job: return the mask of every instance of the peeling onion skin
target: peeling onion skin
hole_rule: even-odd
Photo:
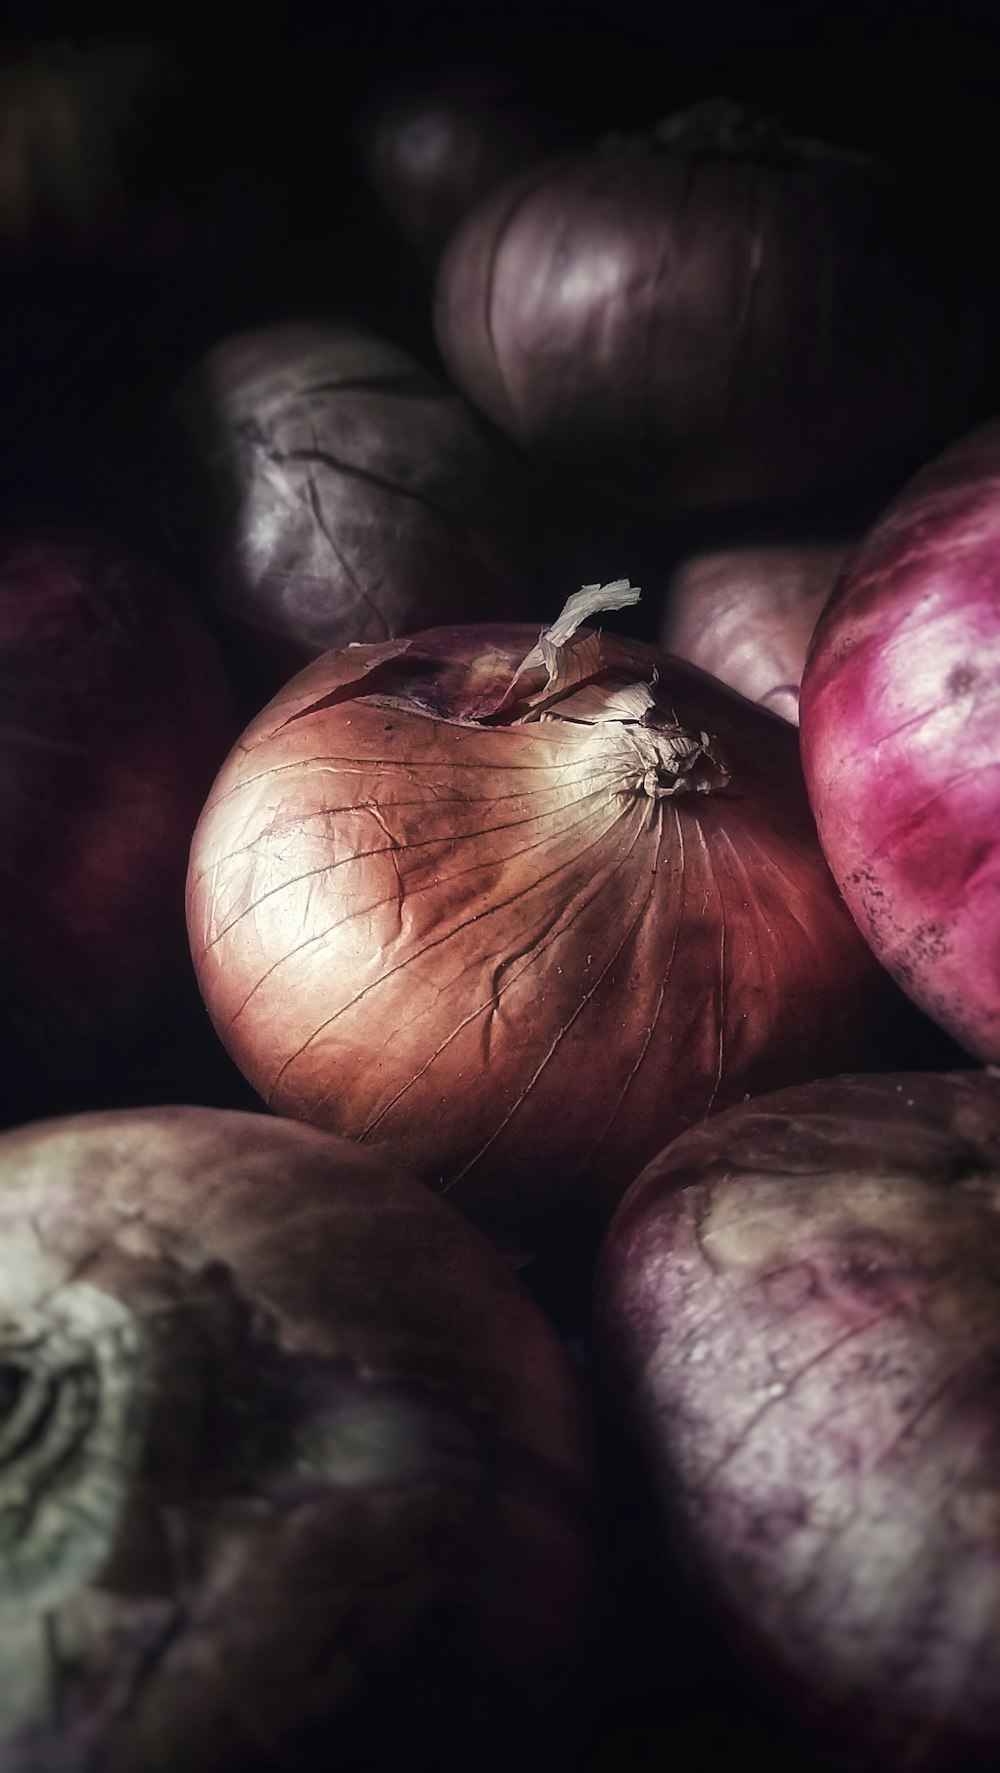
[[[707,671],[743,695],[797,725],[799,685],[812,632],[850,549],[846,542],[791,542],[730,548],[693,555],[676,569],[668,586],[659,639],[663,648]]]
[[[450,240],[438,274],[434,324],[448,372],[468,397],[540,461],[664,522],[689,515],[774,507],[893,480],[983,412],[983,381],[992,360],[992,311],[968,266],[969,248],[931,195],[910,193],[888,167],[825,144],[794,140],[731,104],[710,101],[668,120],[649,136],[629,136],[531,168],[477,205]],[[928,228],[942,249],[928,258]]]
[[[589,1429],[569,1358],[498,1252],[455,1212],[384,1160],[315,1130],[257,1114],[177,1107],[90,1115],[36,1124],[0,1138],[0,1652],[0,1757],[5,1773],[248,1773],[326,1765],[371,1680],[382,1681],[431,1631],[431,1686],[459,1706],[463,1682],[485,1668],[511,1682],[558,1666],[572,1649],[592,1571],[587,1519],[594,1489]]]
[[[855,1769],[894,1773],[988,1773],[1000,1754],[1000,1417],[1000,1085],[990,1075],[970,1073],[845,1076],[763,1097],[718,1117],[672,1144],[639,1177],[612,1223],[599,1266],[595,1299],[595,1353],[617,1405],[642,1446],[672,1545],[748,1659],[818,1746]]]
[[[847,904],[881,962],[919,1006],[966,1050],[986,1062],[1000,1058],[1000,422],[992,422],[953,446],[907,485],[857,550],[814,634],[801,686],[802,761],[821,842]]]
[[[174,523],[207,600],[227,629],[257,694],[254,711],[293,673],[328,649],[359,641],[374,642],[446,621],[519,618],[527,612],[527,498],[524,472],[504,440],[494,437],[456,392],[400,348],[349,320],[331,318],[262,328],[224,341],[189,373],[172,403],[176,442],[172,470]]]
[[[805,799],[792,730],[697,671],[637,641],[580,634],[597,710],[565,700],[543,718],[487,725],[539,631],[526,627],[468,627],[327,655],[290,683],[249,728],[219,775],[194,837],[188,887],[189,934],[201,990],[217,1030],[238,1066],[273,1109],[364,1141],[387,1141],[428,1184],[520,1250],[542,1247],[564,1207],[604,1223],[624,1188],[668,1137],[747,1092],[863,1061],[856,1055],[886,1040],[889,983],[854,930],[821,858]],[[664,744],[675,714],[686,733],[711,737],[703,791],[660,794],[635,746]],[[636,692],[656,698],[652,723],[605,720],[604,697]]]
[[[232,695],[212,640],[200,616],[177,586],[114,541],[48,527],[0,538],[0,965],[3,1032],[12,1024],[29,1043],[51,1051],[119,1031],[153,1010],[187,967],[182,899],[189,844],[204,797],[238,730]]]

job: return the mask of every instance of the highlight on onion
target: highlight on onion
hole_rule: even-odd
[[[993,421],[953,446],[906,487],[857,550],[815,632],[802,683],[802,758],[819,834],[837,883],[863,933],[886,968],[920,1007],[970,1052],[985,1060],[1000,1060],[1000,599],[1000,423]]]
[[[439,271],[435,321],[442,355],[458,387],[541,461],[661,519],[790,502],[883,484],[980,414],[992,358],[992,309],[977,281],[972,246],[939,198],[864,155],[783,134],[777,123],[716,99],[669,118],[648,136],[613,137],[596,149],[532,168],[479,204],[451,240]]]
[[[644,644],[580,626],[599,611],[633,604],[639,593],[625,582],[583,588],[549,629],[473,625],[328,654],[296,678],[249,727],[219,775],[193,838],[187,914],[194,962],[208,1011],[231,1056],[271,1108],[365,1142],[389,1141],[421,1177],[517,1248],[536,1249],[566,1207],[604,1222],[624,1188],[669,1136],[750,1091],[813,1075],[886,1040],[887,981],[851,924],[822,860],[806,804],[792,729],[700,673]]]
[[[69,1053],[124,1034],[174,992],[179,973],[189,974],[183,910],[184,880],[190,841],[203,800],[237,730],[230,692],[210,636],[182,592],[139,557],[106,538],[47,527],[5,536],[0,542],[0,1035],[33,1053],[43,1072],[53,1071]]]
[[[437,622],[518,617],[526,607],[525,488],[521,469],[504,443],[494,440],[454,391],[403,351],[348,319],[281,324],[238,336],[218,346],[192,371],[176,397],[175,521],[208,600],[232,635],[257,688],[270,695],[290,674],[325,650],[357,641],[381,641]]]
[[[560,1343],[485,1237],[392,1165],[314,1130],[263,1116],[184,1107],[71,1117],[25,1128],[0,1138],[0,1481],[4,1530],[0,1561],[0,1758],[9,1773],[249,1773],[279,1767],[327,1767],[366,1692],[391,1705],[417,1669],[429,1719],[488,1670],[511,1685],[551,1674],[571,1653],[590,1580],[591,1447],[577,1380]]]
[[[799,686],[812,631],[850,548],[845,541],[792,541],[723,548],[691,555],[675,569],[668,584],[659,638],[663,648],[711,673],[753,701],[797,724]]]
[[[364,173],[398,233],[428,265],[434,265],[458,223],[480,198],[539,158],[542,147],[536,126],[495,70],[456,65],[382,83],[364,105],[354,130]]]
[[[641,1442],[671,1548],[748,1662],[826,1755],[864,1773],[985,1773],[1000,1756],[1000,1654],[995,1626],[1000,1594],[1000,1085],[986,1073],[838,1077],[748,1101],[683,1136],[654,1160],[629,1192],[610,1229],[597,1276],[595,1349],[616,1404]]]

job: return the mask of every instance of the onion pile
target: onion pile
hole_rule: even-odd
[[[839,901],[814,839],[790,727],[656,649],[579,626],[590,615],[638,596],[625,582],[583,589],[549,630],[474,626],[328,654],[294,679],[249,728],[215,782],[192,845],[187,908],[193,957],[207,1008],[230,1054],[271,1107],[362,1141],[390,1141],[417,1173],[494,1231],[530,1250],[557,1206],[606,1215],[626,1184],[669,1136],[746,1093],[852,1062],[886,1038],[884,980]]]
[[[803,679],[801,708],[803,764],[823,848],[845,900],[882,963],[916,1002],[971,1053],[984,1060],[1000,1061],[1000,423],[993,422],[955,445],[907,486],[855,553],[817,627]]]
[[[175,401],[178,443],[174,464],[174,522],[205,595],[230,633],[260,695],[272,694],[297,668],[331,647],[386,638],[444,621],[522,615],[526,598],[526,494],[519,465],[448,386],[399,348],[348,320],[332,320],[280,325],[236,337],[217,347],[188,376]]]
[[[613,138],[597,150],[534,167],[478,205],[450,242],[438,276],[436,322],[441,351],[459,387],[519,442],[565,475],[584,476],[604,500],[612,494],[660,519],[835,495],[897,474],[982,411],[984,369],[992,348],[992,307],[974,281],[968,252],[941,201],[864,156],[783,135],[776,125],[725,102],[711,101],[670,119],[648,138]]]
[[[995,1627],[1000,1599],[1000,1085],[990,1076],[962,1073],[842,1078],[781,1092],[730,1110],[673,1143],[636,1182],[612,1223],[597,1282],[599,1350],[615,1400],[644,1445],[671,1545],[742,1651],[824,1750],[881,1773],[942,1773],[995,1767],[1000,1749],[1000,1652]]]
[[[327,1136],[264,1116],[183,1108],[73,1117],[19,1130],[0,1138],[0,1494],[5,1533],[0,1561],[0,1758],[7,1773],[254,1773],[275,1767],[329,1767],[348,1708],[404,1686],[413,1659],[430,1709],[462,1705],[463,1689],[491,1669],[510,1684],[557,1669],[574,1641],[590,1579],[591,1454],[583,1408],[569,1360],[496,1251],[458,1216],[392,1167]]]
[[[668,586],[659,640],[664,649],[705,669],[742,694],[797,724],[799,686],[812,631],[849,550],[846,543],[829,541],[733,547],[691,556],[676,569]]]

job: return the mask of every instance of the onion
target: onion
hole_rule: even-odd
[[[442,354],[458,386],[538,458],[661,517],[802,499],[891,478],[982,409],[984,366],[990,362],[992,309],[971,282],[969,246],[931,195],[912,192],[896,174],[861,155],[783,136],[774,125],[720,100],[673,117],[649,138],[613,139],[598,150],[532,168],[477,206],[450,243],[438,276],[436,325]]]
[[[591,1449],[570,1361],[497,1252],[458,1216],[391,1166],[316,1131],[255,1114],[176,1108],[73,1117],[29,1127],[0,1139],[0,1487],[5,1534],[0,1562],[0,1756],[6,1773],[257,1773],[275,1767],[328,1767],[338,1756],[337,1724],[370,1686],[383,1703],[406,1686],[409,1660],[419,1667],[429,1717],[489,1669],[512,1683],[553,1671],[572,1651],[590,1576]]]
[[[182,887],[191,835],[212,778],[233,740],[235,723],[229,692],[208,633],[180,591],[116,542],[40,529],[0,541],[0,1038],[15,1032],[48,1071],[69,1053],[123,1032],[154,1012],[187,968]]]
[[[1000,1603],[1000,1231],[1000,1088],[992,1077],[973,1073],[844,1077],[781,1092],[733,1109],[679,1139],[649,1166],[625,1199],[609,1233],[598,1274],[596,1347],[619,1407],[642,1439],[672,1547],[743,1653],[826,1751],[843,1753],[851,1767],[897,1773],[947,1773],[995,1767],[1000,1753],[1000,1653],[995,1626]]]
[[[798,687],[813,628],[849,550],[845,542],[792,542],[724,549],[692,555],[675,570],[668,587],[659,640],[664,649],[703,668],[749,698],[798,724]]]
[[[379,641],[439,621],[520,615],[524,606],[524,492],[516,464],[453,392],[400,349],[347,320],[280,325],[239,336],[216,348],[189,376],[175,403],[181,438],[175,469],[179,527],[188,529],[191,554],[208,597],[236,638],[256,687],[269,694],[300,666],[332,647],[356,641]]]
[[[435,263],[458,222],[486,193],[539,158],[540,145],[537,131],[494,72],[467,67],[439,70],[432,75],[389,83],[376,92],[362,111],[355,130],[365,174],[400,235],[429,264]]]
[[[251,725],[217,779],[192,844],[187,907],[194,962],[208,1010],[233,1059],[272,1108],[364,1141],[391,1141],[421,1177],[517,1247],[536,1247],[558,1205],[604,1219],[623,1188],[670,1135],[752,1089],[809,1076],[882,1037],[882,976],[851,926],[822,862],[806,806],[792,729],[701,674],[645,645],[579,627],[595,611],[635,602],[624,581],[578,593],[552,628],[474,626],[328,654],[294,680]]]
[[[950,449],[905,489],[856,552],[816,630],[802,685],[802,747],[807,782],[824,849],[848,906],[882,962],[914,1000],[970,1052],[986,1060],[1000,1059],[1000,484],[1000,423],[991,423]]]

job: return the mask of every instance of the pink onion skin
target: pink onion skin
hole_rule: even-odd
[[[253,712],[295,672],[326,650],[359,641],[374,642],[448,621],[521,618],[527,611],[527,498],[523,469],[503,440],[495,439],[456,392],[403,349],[346,318],[287,322],[237,335],[215,346],[186,376],[173,402],[176,443],[172,470],[174,523],[206,602],[231,640],[231,655],[254,692]]]
[[[626,732],[581,716],[484,726],[539,630],[489,626],[431,632],[412,642],[330,653],[296,678],[251,725],[219,775],[193,839],[188,891],[189,935],[207,1009],[233,1059],[272,1108],[363,1141],[388,1141],[423,1180],[522,1250],[547,1240],[557,1210],[607,1217],[624,1187],[668,1137],[746,1092],[829,1070],[834,1054],[877,1051],[886,1038],[887,982],[853,929],[815,844],[791,729],[702,674],[642,644],[606,635],[586,639],[598,685],[653,682],[659,731],[674,713],[688,732],[708,731],[732,776],[726,790],[650,798]]]
[[[826,858],[856,921],[882,963],[920,1007],[971,1053],[986,1061],[1000,1059],[1000,494],[1000,423],[993,422],[953,446],[908,485],[858,549],[818,625],[802,680],[801,743],[806,780]]]
[[[665,522],[685,515],[780,505],[892,480],[982,411],[982,383],[992,345],[990,311],[960,267],[966,249],[932,198],[908,195],[885,167],[820,143],[791,141],[728,105],[708,104],[667,121],[671,139],[635,138],[532,168],[477,205],[451,240],[439,269],[435,323],[441,353],[457,386],[539,460]],[[930,265],[926,249],[929,228],[949,247]]]
[[[850,549],[846,542],[781,542],[700,553],[684,561],[671,576],[659,638],[663,648],[711,673],[748,698],[798,725],[798,690],[812,631]]]
[[[1000,1685],[995,1621],[1000,1603],[1000,1443],[997,1432],[1000,1361],[1000,1086],[984,1073],[841,1077],[777,1093],[735,1108],[675,1142],[638,1178],[612,1223],[597,1276],[595,1349],[618,1406],[642,1442],[671,1541],[745,1655],[827,1754],[836,1749],[851,1768],[901,1773],[963,1773],[995,1767],[1000,1746]]]
[[[41,530],[0,540],[0,849],[0,968],[4,1009],[32,1039],[58,1046],[100,1038],[152,1012],[186,967],[183,888],[190,838],[214,773],[233,742],[236,725],[230,690],[212,641],[196,611],[180,590],[137,556],[104,539]]]
[[[0,1753],[6,1773],[257,1773],[266,1766],[328,1767],[343,1724],[371,1686],[385,1704],[414,1654],[430,1652],[426,1677],[440,1704],[463,1704],[463,1684],[485,1670],[513,1685],[557,1668],[574,1648],[593,1566],[587,1524],[595,1483],[587,1412],[568,1357],[497,1251],[459,1216],[379,1156],[270,1116],[182,1107],[73,1117],[21,1129],[0,1139],[0,1223],[4,1256],[0,1431],[16,1394],[47,1379],[60,1407],[47,1413],[37,1399],[32,1442],[5,1442],[0,1492],[31,1468],[36,1502],[9,1527],[0,1561],[0,1591],[21,1575],[16,1613],[0,1609]],[[62,1539],[41,1503],[63,1495]],[[59,1647],[59,1707],[52,1707],[50,1655]],[[57,1458],[72,1429],[76,1460]]]

